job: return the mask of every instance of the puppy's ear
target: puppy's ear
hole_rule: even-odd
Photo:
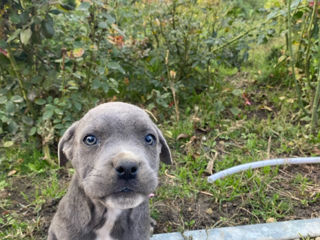
[[[59,165],[61,166],[65,166],[67,162],[67,161],[72,159],[72,152],[74,137],[75,130],[78,124],[78,120],[77,122],[73,123],[66,131],[60,140],[58,146],[58,157]]]
[[[161,142],[161,147],[160,160],[165,163],[168,164],[172,164],[172,161],[171,152],[165,139],[161,131],[156,127],[159,136],[160,144]]]

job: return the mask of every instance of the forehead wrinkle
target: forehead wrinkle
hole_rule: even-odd
[[[97,116],[88,116],[84,118],[83,118],[81,122],[80,123],[80,133],[88,133],[92,132],[97,131],[100,129],[101,129],[101,118]]]

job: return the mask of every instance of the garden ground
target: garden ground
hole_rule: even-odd
[[[230,84],[224,88],[225,94],[233,94],[241,111],[235,116],[231,113],[218,121],[212,118],[211,113],[206,106],[196,106],[178,122],[171,120],[160,125],[172,150],[174,162],[170,167],[162,165],[159,178],[160,185],[151,201],[151,215],[157,222],[155,233],[159,233],[227,226],[320,217],[320,165],[309,165],[274,167],[267,167],[257,170],[251,170],[231,176],[212,184],[207,183],[206,178],[211,173],[246,162],[272,158],[319,155],[320,151],[318,141],[307,134],[308,126],[296,117],[287,106],[293,99],[292,93],[275,86],[264,86],[265,92],[259,91],[261,84],[255,80],[246,80],[243,76],[251,76],[241,73],[233,73],[228,76]],[[0,201],[1,239],[45,239],[49,224],[59,201],[64,194],[73,173],[73,168],[61,169],[49,167],[39,152],[31,150],[29,144],[29,151],[9,148],[6,153],[6,159],[2,159],[2,171],[0,181]],[[242,79],[242,85],[235,88],[245,88],[246,98],[234,91],[234,79]],[[208,100],[207,105],[212,104]]]

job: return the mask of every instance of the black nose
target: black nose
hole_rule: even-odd
[[[136,178],[138,171],[138,164],[133,162],[124,162],[118,165],[115,169],[116,173],[120,179],[128,180]]]

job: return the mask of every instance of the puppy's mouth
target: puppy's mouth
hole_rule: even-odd
[[[128,187],[124,187],[119,191],[116,193],[129,193],[134,192],[134,190]]]
[[[100,200],[104,200],[108,198],[108,197],[119,198],[134,198],[135,195],[146,195],[137,191],[130,187],[125,186],[127,187],[122,187],[113,191],[113,192],[108,194],[108,195],[101,197],[100,196]]]

